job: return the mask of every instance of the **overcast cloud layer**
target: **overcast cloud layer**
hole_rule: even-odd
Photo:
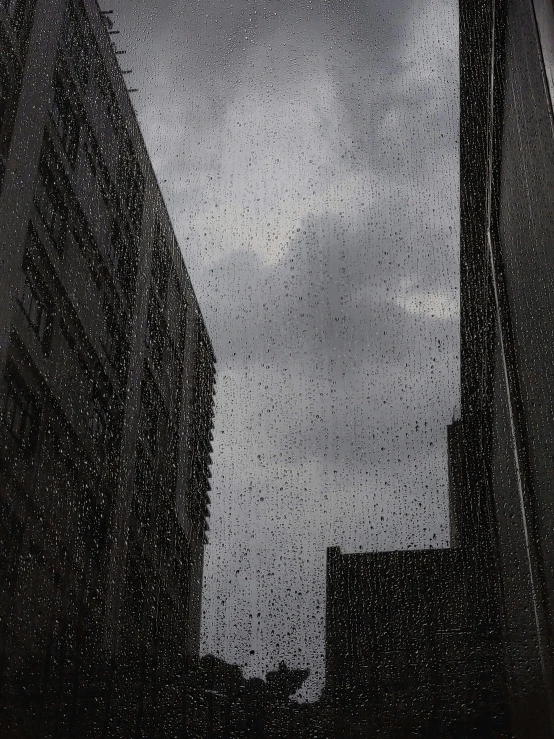
[[[248,674],[262,674],[281,660],[313,670],[304,695],[313,697],[322,684],[326,546],[337,544],[347,551],[446,545],[448,538],[446,491],[446,428],[458,399],[458,83],[456,0],[250,0],[114,0],[119,46],[127,48],[125,66],[132,67],[136,109],[216,351],[218,375],[210,543],[206,550],[203,649],[244,665]]]

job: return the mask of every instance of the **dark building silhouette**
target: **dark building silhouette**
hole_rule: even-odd
[[[501,576],[505,654],[513,732],[516,737],[554,737],[553,689],[554,539],[552,535],[554,520],[554,318],[554,215],[554,147],[552,101],[554,10],[551,0],[510,0],[479,2],[460,0],[461,137],[461,410],[470,499],[484,501],[491,512],[494,551]]]
[[[465,506],[464,463],[460,421],[455,421],[448,429],[451,517],[451,527],[457,537],[451,548],[350,554],[342,554],[338,547],[328,548],[327,571],[326,655],[326,676],[324,699],[330,710],[331,735],[350,737],[461,737],[472,736],[507,737],[505,693],[498,586],[489,538],[479,534],[479,522],[485,512]]]
[[[207,332],[140,133],[110,33],[112,22],[93,0],[0,0],[0,732],[1,736],[68,737],[175,736],[183,721],[183,662],[198,654],[203,556],[207,527],[215,359]]]
[[[554,347],[554,227],[552,196],[554,189],[554,6],[550,0],[460,0],[461,326],[461,418],[448,428],[452,549],[444,550],[342,555],[338,549],[328,550],[326,699],[334,710],[334,720],[344,736],[478,736],[553,737],[554,501]]]

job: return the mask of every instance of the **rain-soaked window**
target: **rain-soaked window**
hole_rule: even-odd
[[[0,0],[0,737],[12,739],[552,739],[554,732],[554,5],[551,0],[91,0]]]

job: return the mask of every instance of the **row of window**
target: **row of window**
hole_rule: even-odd
[[[180,406],[184,375],[184,368],[182,352],[185,348],[182,339],[186,327],[178,327],[180,343],[179,348],[172,338],[163,312],[152,288],[150,295],[145,341],[147,354],[155,376],[159,380],[164,369],[169,372],[170,379],[171,395],[169,399],[169,404],[178,417]]]
[[[149,449],[144,447],[144,437],[137,446],[134,491],[132,502],[132,511],[141,527],[144,531],[149,524],[156,491],[162,489],[157,487],[153,463]],[[174,432],[170,441],[165,468],[166,473],[163,482],[163,489],[170,497],[173,492],[177,483],[179,441],[178,433]]]
[[[103,306],[106,317],[107,328],[104,348],[113,366],[117,369],[124,356],[124,347],[126,343],[124,339],[126,316],[116,291],[112,286],[109,272],[105,270],[98,250],[91,246],[93,242],[92,237],[83,238],[75,217],[69,218],[69,212],[64,200],[59,182],[53,175],[48,165],[43,159],[35,192],[35,204],[53,244],[58,254],[63,257],[66,246],[81,250],[89,267],[93,280],[103,297]],[[135,289],[136,257],[132,249],[133,242],[132,238],[125,238],[119,226],[115,224],[106,257],[119,278],[122,287],[130,302]]]
[[[184,341],[186,333],[187,305],[186,301],[182,295],[178,279],[172,268],[172,262],[168,245],[168,240],[158,220],[155,227],[152,251],[151,282],[152,285],[147,336],[147,345],[151,351],[151,358],[155,368],[159,370],[165,346],[168,341],[171,349],[169,360],[173,371],[182,374],[182,357],[184,350]],[[170,332],[165,316],[170,284],[174,285],[174,298],[177,302],[178,312],[176,323]],[[177,384],[181,381],[179,376]]]
[[[103,310],[106,321],[106,329],[105,338],[102,344],[107,357],[114,369],[123,370],[126,363],[128,347],[125,328],[126,318],[121,307],[119,302],[116,297],[112,295],[111,298],[104,292],[103,299]]]
[[[8,14],[11,20],[12,27],[19,37],[20,43],[23,44],[31,26],[35,6],[37,0],[0,0],[0,5],[2,5]]]
[[[66,229],[68,218],[68,211],[58,183],[52,173],[43,160],[40,167],[38,180],[35,187],[34,202],[42,220],[59,255],[63,256]]]
[[[48,353],[50,345],[52,322],[52,311],[50,306],[48,300],[43,297],[44,293],[40,293],[30,275],[26,272],[24,286],[20,300],[20,304],[30,326],[36,335],[41,345],[44,352]]]
[[[122,198],[134,228],[138,230],[141,221],[144,197],[145,181],[131,138],[124,131],[123,119],[119,112],[116,100],[106,69],[91,33],[83,10],[70,1],[66,10],[64,33],[65,49],[82,89],[86,93],[94,76],[97,90],[100,94],[115,135],[120,139],[117,172],[118,181],[122,184]],[[101,167],[103,177],[107,176],[105,168]],[[94,149],[93,138],[90,134],[89,138]],[[100,160],[99,154],[95,151],[96,159]]]
[[[166,238],[161,225],[158,220],[155,227],[154,239],[152,251],[152,281],[158,298],[162,306],[165,306],[167,297],[170,267],[170,258],[166,242]]]
[[[71,165],[74,166],[78,149],[81,128],[78,117],[75,112],[75,105],[70,102],[70,92],[59,76],[56,82],[54,98],[51,110],[51,116],[54,123],[64,150]]]
[[[150,521],[153,500],[154,472],[152,464],[146,455],[142,453],[141,445],[137,446],[134,491],[132,502],[132,511],[137,521],[139,528],[143,531],[147,529]]]
[[[39,404],[13,366],[6,375],[6,385],[4,390],[2,415],[4,422],[20,445],[28,448],[33,446],[36,435],[36,421]],[[81,355],[67,325],[63,320],[59,326],[70,350],[78,355],[76,365],[80,367],[86,384],[91,390],[86,410],[87,416],[87,436],[96,448],[104,450],[108,441],[109,421],[107,405],[103,395],[98,390],[86,362]],[[19,301],[23,312],[41,344],[46,354],[49,350],[52,332],[52,309],[49,300],[37,285],[39,281],[27,263],[23,290]]]
[[[90,29],[84,8],[78,0],[74,2],[70,0],[67,5],[64,21],[63,36],[66,54],[70,60],[82,88],[85,92],[94,80],[104,100],[105,108],[116,133],[122,125],[122,118],[118,109],[116,98],[114,93],[99,51]]]
[[[15,14],[19,5],[21,4],[21,0],[2,0],[2,3],[9,15],[13,17]]]
[[[104,329],[100,335],[100,342],[113,369],[122,376],[125,369],[128,349],[128,342],[126,333],[127,313],[123,307],[122,302],[109,277],[102,268],[102,263],[98,261],[95,252],[88,248],[77,230],[72,228],[68,234],[68,241],[73,249],[79,249],[87,262],[94,282],[101,296],[101,303],[97,308],[103,312],[105,322]]]
[[[161,428],[167,428],[168,420],[161,396],[154,379],[145,365],[141,391],[141,408],[139,426],[139,438],[152,461],[158,456]],[[179,442],[179,423],[169,426],[173,429],[167,444],[167,449],[164,450],[166,470],[166,486],[172,491],[176,485]]]
[[[155,370],[159,373],[163,366],[165,342],[166,330],[165,319],[156,301],[151,297],[149,304],[146,337],[146,346],[151,360]]]
[[[23,447],[32,448],[35,444],[39,418],[40,418],[40,407],[34,395],[26,385],[12,365],[9,365],[6,374],[4,386],[2,410],[3,421],[16,441]]]
[[[100,390],[96,380],[95,371],[91,368],[83,351],[80,347],[67,323],[62,320],[59,325],[68,348],[74,358],[74,365],[79,368],[80,381],[85,390],[84,406],[83,410],[86,414],[86,429],[87,437],[97,449],[105,451],[108,440],[110,420],[107,403],[107,399]]]
[[[80,83],[85,89],[89,82],[91,67],[90,61],[93,53],[93,43],[90,33],[86,33],[87,25],[84,19],[84,9],[78,7],[72,2],[68,2],[66,7],[63,30],[63,36],[66,52],[71,62]],[[78,10],[81,18],[78,18]]]
[[[145,188],[145,179],[141,169],[132,143],[130,137],[125,137],[120,148],[118,167],[118,181],[123,184],[122,192],[125,199],[125,203],[133,225],[136,231],[139,231],[142,216]]]
[[[3,138],[2,131],[4,125],[10,97],[12,92],[8,72],[4,66],[0,61],[0,189],[1,189],[5,171],[5,162],[4,155],[1,144]]]
[[[115,194],[107,171],[102,162],[98,147],[89,129],[80,125],[66,94],[63,84],[59,81],[52,116],[64,149],[71,164],[74,165],[80,140],[91,178],[96,181],[100,196],[103,198],[106,211],[113,212],[115,208]],[[104,256],[120,281],[131,303],[135,288],[137,258],[135,245],[136,241],[124,223],[113,219],[111,236],[103,246]],[[43,167],[37,188],[36,203],[40,213],[61,255],[63,249],[63,233],[67,220],[67,216],[60,190],[47,167]],[[132,191],[132,182],[127,190]]]
[[[3,544],[0,548],[0,583],[12,589],[15,584],[17,572],[17,565],[19,557],[24,528],[22,523],[19,519],[12,505],[2,497],[0,497],[0,540]]]
[[[112,230],[111,237],[107,245],[107,257],[113,269],[118,276],[131,303],[131,296],[135,293],[136,285],[137,255],[135,246],[136,242],[132,235],[124,231],[124,227],[114,220]]]
[[[144,376],[142,381],[141,392],[140,428],[139,432],[141,440],[145,445],[151,455],[155,457],[158,451],[159,435],[163,418],[162,404],[162,400],[156,384],[147,367],[145,367]]]
[[[0,61],[0,127],[1,129],[8,107],[8,103],[11,93],[11,88],[9,75],[5,66]]]

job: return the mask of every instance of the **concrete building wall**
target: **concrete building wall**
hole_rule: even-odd
[[[342,736],[408,737],[421,736],[464,736],[473,731],[488,731],[488,736],[506,736],[505,708],[502,663],[495,593],[490,590],[492,582],[480,570],[480,555],[471,549],[449,549],[350,554],[342,554],[338,548],[330,548],[328,552],[326,629],[326,678],[324,701],[329,707],[333,731]]]
[[[552,443],[553,439],[552,346],[552,191],[554,172],[553,129],[545,51],[539,40],[551,40],[554,26],[544,27],[553,10],[547,3],[522,0],[472,3],[460,1],[461,124],[461,276],[462,417],[467,436],[467,448],[476,450],[470,470],[472,496],[481,491],[491,510],[492,533],[503,594],[505,640],[514,733],[518,736],[553,736],[552,691],[552,612],[554,592],[552,577]]]
[[[95,0],[23,0],[18,4],[0,4],[0,437],[1,564],[0,673],[6,710],[21,698],[23,682],[32,697],[25,721],[41,725],[41,736],[72,736],[77,724],[86,726],[90,736],[130,735],[159,706],[175,705],[175,683],[184,657],[198,654],[203,555],[207,527],[215,356],[132,107],[105,22]]]

